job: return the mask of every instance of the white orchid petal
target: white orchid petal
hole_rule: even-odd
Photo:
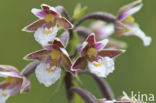
[[[44,32],[45,28],[38,28],[35,33],[34,36],[36,41],[42,45],[43,46],[44,46],[48,44],[48,42],[52,42],[57,34],[58,30],[57,25],[56,26],[52,28],[52,32],[49,34],[47,34]]]
[[[61,74],[61,69],[56,67],[54,71],[53,72],[49,72],[45,69],[48,68],[50,68],[50,64],[42,63],[40,63],[37,67],[35,71],[36,75],[37,78],[40,83],[45,85],[47,87],[51,86],[53,84],[60,78]]]
[[[31,10],[32,14],[33,14],[37,17],[41,19],[44,19],[46,15],[45,12],[40,9],[34,8]]]
[[[113,34],[114,30],[114,25],[112,24],[107,24],[105,25],[100,29],[97,30],[95,37],[97,41],[98,41],[102,40],[108,37]]]
[[[144,5],[142,4],[139,5],[131,9],[127,12],[127,15],[130,16],[138,12],[138,10],[139,12],[142,7]]]
[[[112,24],[107,24],[107,25],[103,27],[103,31],[105,35],[105,37],[107,37],[111,35],[114,31],[114,25]]]
[[[139,28],[137,26],[134,30],[134,31],[137,37],[138,36],[141,40],[142,38],[143,44],[144,42],[144,46],[149,46],[152,40],[153,39],[149,36],[145,36],[147,35]]]
[[[50,6],[50,10],[57,12],[57,10],[53,7]]]
[[[95,21],[97,22],[93,22],[91,25],[91,30],[95,33],[95,37],[97,41],[103,40],[104,39],[113,34],[114,30],[114,24],[110,24],[112,23],[108,24],[102,21]]]
[[[114,67],[114,63],[113,59],[112,59],[108,57],[104,57],[104,58],[98,60],[101,60],[102,64],[102,65],[99,66],[95,66],[94,63],[96,62],[88,62],[88,66],[91,72],[95,74],[100,77],[106,77],[111,73],[113,72],[115,68]]]
[[[149,46],[152,40],[153,39],[149,36],[145,36],[147,35],[139,28],[137,24],[134,23],[131,25],[119,24],[121,25],[117,27],[123,26],[121,28],[125,29],[124,28],[130,29],[127,31],[122,33],[123,35],[128,36],[134,35],[140,38],[140,40],[141,38],[144,44],[144,46]]]
[[[8,91],[6,90],[4,90],[0,89],[0,103],[6,103],[7,100],[10,96]]]
[[[122,12],[124,13],[120,15],[122,15],[120,19],[121,21],[125,19],[126,17],[131,16],[139,11],[140,11],[141,7],[142,9],[143,4],[141,4],[133,8],[126,10],[128,11]]]
[[[100,51],[100,50],[104,49],[104,47],[108,44],[109,40],[108,39],[104,39],[104,40],[97,42],[96,42],[95,46],[96,50]]]
[[[22,77],[19,73],[15,72],[5,72],[1,71],[3,72],[0,71],[0,77],[4,77],[5,78],[9,77],[22,78]]]
[[[31,11],[36,17],[37,13],[41,11],[41,9],[33,8]]]
[[[125,33],[125,35],[129,36],[134,35],[138,37],[143,41],[144,45],[145,46],[149,46],[152,40],[153,39],[149,36],[145,36],[147,35],[137,26],[133,27],[132,26],[130,32]]]

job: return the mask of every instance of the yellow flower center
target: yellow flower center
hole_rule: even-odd
[[[59,52],[60,51],[55,50],[51,53],[51,57],[53,64],[52,62],[52,66],[56,66],[59,60],[60,55]]]
[[[46,23],[47,22],[50,22],[51,21],[53,16],[51,14],[47,14],[45,18]]]
[[[51,56],[52,60],[58,60],[59,56],[59,51],[56,50],[52,52]]]
[[[99,62],[94,62],[94,66],[98,67],[103,65],[103,62],[101,61]]]
[[[132,16],[128,16],[126,19],[132,22],[136,21],[135,20]]]
[[[50,73],[50,72],[54,72],[55,70],[55,68],[51,68],[47,67],[46,70],[47,71]]]
[[[56,24],[56,19],[53,15],[49,14],[47,14],[45,18],[45,21],[49,23],[50,21],[51,24],[51,28],[49,29],[45,28],[44,33],[47,35],[53,32],[53,28],[52,27],[54,27]]]
[[[45,34],[48,35],[53,32],[52,28],[49,29],[45,28],[44,31]]]
[[[96,52],[95,48],[90,48],[87,53],[88,53],[89,58],[90,57],[93,57],[97,55],[97,50]]]
[[[8,93],[2,92],[2,96],[5,97],[9,94]]]
[[[11,77],[7,77],[9,78],[6,78],[5,82],[8,83],[9,83],[14,79]]]

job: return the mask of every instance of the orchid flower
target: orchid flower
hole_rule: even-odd
[[[101,41],[105,39],[109,39],[109,41],[106,47],[104,48],[114,48],[118,49],[122,48],[126,48],[127,44],[125,42],[114,39],[110,37],[114,32],[114,25],[112,24],[106,24],[105,22],[101,21],[95,21],[97,22],[93,22],[90,27],[92,32],[96,33],[95,34],[95,37],[96,41]]]
[[[143,4],[142,5],[141,0],[136,0],[138,1],[135,1],[121,8],[118,15],[115,25],[115,32],[120,35],[122,35],[129,36],[134,35],[140,38],[140,40],[141,38],[145,46],[149,46],[151,42],[151,40],[152,40],[150,36],[146,36],[145,34],[139,27],[135,22],[135,19],[131,16],[140,10],[142,8]],[[140,5],[137,5],[138,4]]]
[[[112,24],[106,24],[105,22],[101,21],[95,21],[97,22],[93,22],[90,27],[91,29],[95,34],[95,39],[98,41],[104,40],[105,39],[109,37],[109,36],[113,34],[114,30],[114,25]]]
[[[65,30],[70,29],[73,27],[71,23],[65,18],[61,16],[61,15],[55,8],[45,4],[42,4],[41,7],[43,9],[39,9],[33,8],[31,12],[37,17],[40,19],[27,26],[22,30],[24,31],[31,32],[35,32],[34,36],[36,41],[42,45],[43,46],[47,45],[49,41],[53,41],[58,31],[58,25],[62,26]]]
[[[0,65],[0,77],[2,77],[7,78],[2,82],[0,84],[0,103],[5,103],[7,99],[11,96],[14,96],[24,92],[28,92],[30,89],[30,83],[29,79],[28,81],[26,77],[22,76],[16,68],[12,66],[4,65]]]
[[[49,45],[44,47],[45,49],[37,51],[33,53],[29,54],[24,58],[27,60],[37,60],[41,62],[36,68],[35,70],[36,76],[39,82],[43,84],[47,87],[48,87],[53,84],[60,78],[61,74],[61,67],[60,69],[61,64],[63,64],[66,71],[71,72],[71,68],[72,64],[68,54],[64,47],[64,46],[60,40],[58,39],[54,39],[53,44]]]
[[[124,52],[122,51],[124,50],[116,50],[102,49],[107,45],[108,41],[107,39],[106,39],[102,41],[96,42],[95,39],[95,35],[93,34],[91,34],[84,43],[82,48],[80,57],[76,60],[72,68],[73,71],[82,70],[84,70],[86,67],[88,63],[88,66],[91,72],[95,74],[100,77],[107,77],[107,75],[114,71],[114,62],[112,58]]]

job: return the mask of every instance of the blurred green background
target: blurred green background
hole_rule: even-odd
[[[36,50],[41,49],[41,46],[35,41],[33,37],[33,33],[22,32],[21,29],[26,25],[37,19],[36,17],[31,14],[31,8],[40,8],[40,4],[44,3],[48,4],[52,6],[62,5],[68,10],[71,15],[72,11],[77,3],[80,3],[89,7],[87,14],[96,11],[104,11],[109,12],[116,15],[119,8],[125,4],[127,4],[134,0],[0,0],[0,43],[0,49],[1,47],[0,56],[0,64],[9,64],[15,66],[21,70],[28,62],[21,59],[26,55],[26,54]],[[125,41],[128,43],[128,47],[127,52],[123,55],[116,59],[116,69],[113,74],[109,75],[107,79],[114,91],[117,97],[122,95],[123,90],[129,94],[132,90],[137,93],[139,91],[144,94],[148,94],[151,93],[156,94],[156,53],[156,39],[155,41],[156,35],[155,25],[156,23],[156,5],[155,7],[156,1],[154,0],[143,0],[144,6],[140,12],[135,15],[136,20],[140,25],[146,34],[151,36],[153,40],[151,45],[148,47],[144,47],[142,42],[139,38],[135,37],[121,37],[120,39]],[[51,95],[56,88],[57,84],[54,85],[49,88],[46,88],[42,85],[37,82],[35,75],[30,77],[32,87],[31,91],[27,94],[23,94],[9,99],[7,103],[66,103],[65,91],[63,87],[61,88],[60,92],[55,95],[55,96],[51,98]],[[84,83],[84,86],[99,98],[101,97],[99,94],[98,88],[96,86],[93,82],[95,81],[88,76],[82,76],[81,80],[82,79]]]

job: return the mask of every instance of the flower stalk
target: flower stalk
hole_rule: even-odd
[[[100,91],[104,98],[106,98],[108,100],[114,100],[115,98],[114,94],[110,86],[107,82],[106,80],[100,78],[94,74],[88,71],[84,71],[86,72],[80,72],[80,74],[87,74],[91,76],[95,79],[95,81],[97,84],[100,90]]]
[[[117,18],[113,15],[108,13],[102,12],[96,12],[91,14],[90,14],[83,17],[75,24],[74,29],[75,29],[81,24],[85,21],[93,19],[94,20],[100,20],[105,21],[110,23],[114,23],[116,19]]]
[[[73,87],[70,89],[73,93],[74,92],[78,93],[81,97],[81,99],[82,97],[85,102],[86,103],[96,103],[96,98],[90,93],[84,89],[82,88],[77,87]]]
[[[74,92],[70,91],[70,89],[73,85],[72,80],[73,82],[73,78],[71,74],[70,73],[66,73],[65,77],[64,78],[65,85],[67,98],[69,102],[73,100],[73,93]]]

